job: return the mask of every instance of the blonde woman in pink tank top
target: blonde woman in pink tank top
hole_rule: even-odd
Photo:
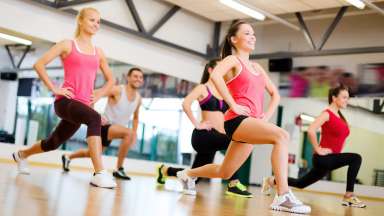
[[[95,8],[84,8],[79,13],[77,17],[77,27],[74,40],[64,40],[56,44],[35,63],[34,67],[40,78],[44,83],[48,89],[52,91],[56,98],[54,105],[56,114],[61,118],[60,122],[48,138],[40,141],[26,149],[13,153],[13,159],[17,162],[19,174],[29,174],[27,158],[32,155],[54,150],[69,139],[78,129],[82,123],[87,125],[87,141],[95,173],[90,183],[95,186],[107,188],[115,188],[116,184],[111,175],[103,168],[101,153],[101,117],[90,105],[94,103],[101,97],[106,94],[115,82],[103,51],[92,44],[92,37],[96,34],[99,29],[100,21],[100,14]],[[61,87],[54,86],[47,73],[45,66],[57,57],[60,57],[62,61],[64,70],[64,82]],[[107,82],[99,91],[93,92],[97,69],[101,69]]]
[[[197,168],[184,170],[177,173],[178,178],[184,186],[185,191],[194,186],[194,181],[196,177],[219,178],[227,179],[232,176],[235,171],[238,170],[251,153],[254,144],[264,144],[271,143],[273,147],[271,158],[273,171],[276,177],[277,189],[277,195],[274,199],[270,209],[298,213],[309,213],[312,209],[297,199],[289,189],[287,180],[288,178],[288,150],[289,134],[284,130],[268,121],[275,111],[278,105],[280,97],[278,91],[271,81],[266,72],[256,63],[250,62],[249,57],[255,46],[256,39],[251,25],[243,21],[239,21],[230,27],[222,52],[222,60],[212,72],[211,77],[218,90],[230,108],[225,115],[225,129],[226,133],[232,140],[225,156],[224,162],[220,165],[210,164]],[[265,112],[263,110],[263,97],[265,90],[270,94],[271,100]]]

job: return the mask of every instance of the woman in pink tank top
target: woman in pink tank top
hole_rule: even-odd
[[[29,173],[26,159],[32,155],[57,149],[61,144],[65,142],[77,131],[81,124],[87,124],[87,141],[95,172],[95,175],[92,177],[91,184],[99,187],[114,188],[116,184],[110,175],[104,170],[101,158],[101,117],[90,105],[94,103],[108,91],[113,86],[114,80],[106,59],[101,49],[95,47],[92,43],[92,38],[99,29],[100,19],[100,14],[95,8],[84,8],[79,13],[77,19],[77,28],[74,40],[64,40],[56,44],[37,61],[34,67],[40,78],[48,88],[52,91],[56,98],[54,105],[56,114],[62,119],[59,124],[47,139],[39,141],[31,147],[14,153],[13,158],[18,164],[18,171],[25,174]],[[55,58],[60,56],[62,61],[64,70],[64,82],[61,87],[54,86],[49,77],[46,71],[45,66]],[[101,69],[107,82],[99,91],[93,93],[97,69]]]
[[[284,130],[269,122],[268,121],[276,110],[280,97],[276,88],[266,73],[259,64],[250,62],[249,57],[254,48],[256,40],[252,26],[245,21],[240,21],[233,24],[229,29],[222,52],[222,60],[212,72],[211,77],[218,90],[230,108],[225,115],[225,129],[226,133],[232,140],[225,156],[224,162],[220,165],[210,164],[198,168],[181,171],[178,174],[178,178],[186,187],[193,186],[195,177],[220,178],[228,179],[241,166],[251,153],[254,144],[265,144],[269,143],[273,145],[272,156],[271,156],[273,171],[276,175],[277,189],[277,194],[271,206],[272,209],[277,210],[287,211],[295,213],[309,213],[312,209],[298,200],[289,189],[287,180],[288,178],[288,150],[289,134]],[[265,90],[270,94],[271,100],[265,112],[263,110],[263,98]]]

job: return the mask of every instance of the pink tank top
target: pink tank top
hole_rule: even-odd
[[[240,105],[248,107],[250,110],[250,117],[260,118],[264,115],[263,109],[264,95],[265,85],[266,87],[265,78],[260,74],[262,73],[255,74],[247,69],[240,59],[238,59],[241,65],[241,69],[239,73],[233,78],[226,83],[228,89],[236,103]],[[225,113],[225,121],[235,118],[239,115],[235,113],[230,109]]]
[[[97,71],[99,67],[99,57],[95,48],[94,54],[86,54],[82,53],[77,46],[75,41],[72,41],[72,48],[70,54],[63,59],[62,60],[63,65],[64,69],[64,82],[62,85],[63,89],[65,87],[71,88],[74,95],[73,99],[83,103],[90,106],[91,100],[91,96],[93,92],[96,75]],[[62,96],[57,96],[56,100],[64,97]]]

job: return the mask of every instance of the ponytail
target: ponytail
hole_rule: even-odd
[[[248,22],[241,20],[236,22],[231,25],[225,38],[225,39],[221,52],[221,59],[223,59],[230,55],[232,55],[232,49],[236,49],[231,40],[232,37],[235,36],[239,29],[242,24],[249,24]]]

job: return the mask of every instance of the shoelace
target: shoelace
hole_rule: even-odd
[[[304,204],[298,199],[297,198],[294,194],[293,194],[291,190],[289,190],[289,194],[292,199],[292,201],[299,204]]]
[[[359,200],[356,196],[352,196],[354,197],[351,197],[351,200],[355,201],[356,203],[360,203],[363,201]]]
[[[238,184],[234,185],[242,191],[246,191],[247,190],[246,186],[241,183],[242,182],[238,182],[236,183]]]

